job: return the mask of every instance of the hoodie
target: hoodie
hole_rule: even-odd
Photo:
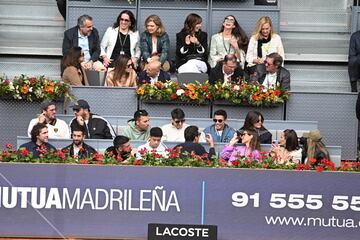
[[[134,120],[130,120],[128,121],[128,125],[124,130],[124,136],[128,137],[131,140],[148,140],[148,139],[150,135],[150,125],[146,131],[141,131],[137,129],[135,125],[135,121]]]

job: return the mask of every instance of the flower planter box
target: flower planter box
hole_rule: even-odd
[[[247,102],[235,103],[232,102],[227,100],[216,100],[212,103],[215,105],[224,106],[237,106],[250,107],[267,108],[274,108],[279,107],[285,105],[282,103],[276,103],[267,105],[255,106]]]

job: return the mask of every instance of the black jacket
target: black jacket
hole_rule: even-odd
[[[216,155],[215,150],[214,148],[210,148],[208,153],[203,146],[199,143],[195,143],[190,141],[187,141],[174,147],[174,149],[178,147],[181,147],[181,153],[185,153],[186,152],[190,153],[193,152],[197,155],[201,156],[205,154],[208,154],[208,158],[209,160],[212,156]]]
[[[280,67],[277,72],[276,85],[278,85],[279,84],[281,89],[290,90],[290,72],[286,69],[285,68],[280,66]],[[250,80],[251,81],[258,81],[261,85],[264,81],[267,73],[266,71],[258,71],[258,69],[264,69],[260,67],[261,68],[257,68],[256,74],[251,77]]]
[[[351,35],[349,48],[348,61],[348,71],[350,79],[351,80],[358,81],[356,80],[360,78],[360,31],[357,31]]]
[[[78,25],[74,27],[69,29],[64,32],[64,35],[62,48],[62,52],[63,56],[71,47],[78,46],[78,29],[79,31]],[[88,36],[89,46],[89,51],[91,56],[91,60],[94,62],[98,60],[100,55],[100,43],[99,36],[98,32],[96,28],[93,28],[92,32],[90,36]]]
[[[213,67],[210,71],[209,79],[209,83],[213,84],[217,82],[217,81],[224,82],[223,63],[221,60],[214,68]],[[235,70],[233,75],[231,77],[231,82],[237,83],[239,80],[239,78],[243,78],[244,76],[244,72],[239,65]]]
[[[115,137],[116,135],[114,130],[111,125],[107,120],[100,116],[90,113],[90,117],[88,123],[89,124],[85,124],[86,136],[86,138],[95,139],[111,139]],[[74,117],[70,123],[70,127],[72,131],[73,127],[77,125],[78,123]]]
[[[78,156],[78,158],[87,158],[91,157],[94,153],[98,153],[97,152],[94,148],[90,146],[85,143],[82,144],[83,151],[79,151]],[[73,144],[70,144],[62,149],[63,152],[67,150],[72,158],[73,156],[74,158],[74,149]]]
[[[206,32],[199,31],[196,35],[197,38],[200,43],[201,44],[197,46],[193,44],[186,45],[188,44],[185,43],[185,39],[187,35],[185,32],[182,31],[176,34],[176,67],[178,68],[189,60],[189,55],[200,57],[202,61],[207,62],[208,51],[207,34]],[[202,46],[205,50],[206,51],[203,53],[199,54],[198,51],[202,49]],[[183,46],[184,47],[185,53],[181,53],[180,50]]]

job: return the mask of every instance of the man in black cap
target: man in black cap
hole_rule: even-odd
[[[34,125],[38,123],[45,123],[48,129],[48,137],[51,139],[69,139],[70,137],[70,133],[69,128],[66,122],[56,117],[56,106],[55,102],[47,101],[46,101],[41,104],[41,113],[38,117],[31,120],[28,127],[28,136],[31,137],[31,131]]]
[[[107,120],[100,116],[90,112],[90,107],[87,101],[80,99],[73,107],[73,109],[75,116],[70,123],[71,131],[77,125],[83,126],[85,129],[85,137],[93,139],[111,139],[116,136],[115,132],[111,125]]]

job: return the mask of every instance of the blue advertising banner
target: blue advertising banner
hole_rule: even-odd
[[[152,223],[163,224],[212,225],[217,226],[217,235],[220,240],[286,239],[301,240],[340,239],[344,240],[357,239],[360,227],[360,190],[358,186],[360,174],[336,172],[311,172],[268,170],[152,167],[37,164],[11,164],[1,163],[0,168],[0,236],[53,237],[69,237],[134,238],[147,239],[148,224]]]

